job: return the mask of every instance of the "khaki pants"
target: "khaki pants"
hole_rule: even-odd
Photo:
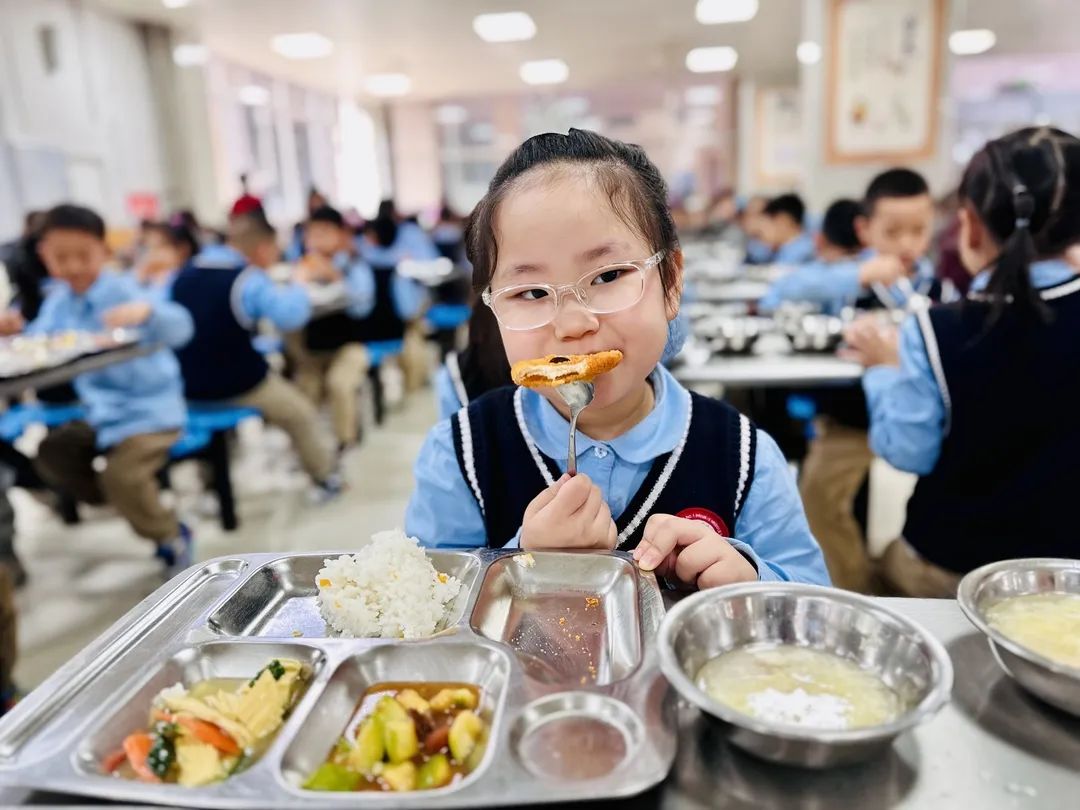
[[[137,534],[158,543],[168,542],[179,535],[179,526],[175,513],[161,504],[157,475],[167,462],[170,449],[181,433],[176,430],[134,435],[103,452],[97,449],[95,432],[86,422],[73,422],[53,429],[39,446],[36,465],[42,478],[55,489],[73,496],[78,500],[92,504],[110,503],[127,520]],[[105,468],[99,473],[94,468],[94,460],[100,456],[105,459]]]
[[[337,441],[343,445],[356,444],[359,432],[358,392],[367,376],[370,365],[370,359],[366,348],[361,343],[350,343],[332,352],[315,352],[307,351],[297,359],[297,383],[301,389],[315,405],[320,404],[325,393],[329,401],[333,428]]]
[[[833,584],[838,587],[868,593],[875,590],[875,581],[863,531],[854,515],[854,502],[873,461],[866,431],[841,425],[826,416],[814,423],[818,434],[811,443],[802,470],[800,489],[811,531],[821,546]]]
[[[955,598],[962,576],[958,574],[938,566],[922,558],[903,538],[891,542],[878,562],[877,569],[887,595],[917,598]]]
[[[316,410],[300,389],[273,371],[260,384],[250,391],[232,400],[235,405],[258,409],[266,422],[284,431],[289,437],[305,470],[314,481],[323,482],[333,469],[333,455],[323,442],[319,431]]]
[[[420,323],[410,323],[407,327],[403,342],[403,347],[400,363],[405,381],[405,388],[407,392],[414,392],[427,384],[431,376],[431,357]]]
[[[13,579],[7,567],[0,562],[0,700],[9,697],[14,685],[12,676],[17,656],[17,617],[14,593],[15,589]],[[0,716],[5,711],[0,704]]]

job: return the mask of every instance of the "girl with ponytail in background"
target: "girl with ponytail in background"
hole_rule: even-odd
[[[916,311],[897,332],[868,319],[855,323],[845,335],[854,355],[869,367],[863,381],[871,419],[870,447],[894,466],[921,476],[908,506],[903,538],[892,542],[879,564],[885,591],[913,597],[953,597],[962,574],[991,561],[1028,556],[1080,557],[1073,506],[1080,487],[1080,280],[1065,255],[1080,242],[1080,140],[1061,131],[1046,127],[1024,129],[988,143],[969,163],[960,185],[960,256],[974,279],[967,300]]]

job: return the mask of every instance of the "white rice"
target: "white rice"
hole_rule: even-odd
[[[354,554],[326,560],[316,577],[319,612],[330,628],[343,635],[355,637],[420,638],[432,635],[446,614],[447,607],[459,593],[461,584],[456,578],[437,572],[416,539],[408,537],[399,529],[374,534],[371,543]]]

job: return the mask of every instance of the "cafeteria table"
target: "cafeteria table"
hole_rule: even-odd
[[[684,362],[672,368],[672,374],[686,386],[720,385],[730,388],[764,388],[775,387],[806,388],[836,385],[853,385],[861,379],[864,370],[860,364],[831,355],[811,354],[769,355],[771,356],[737,356],[715,355],[702,363]]]
[[[21,374],[0,377],[0,398],[8,399],[17,397],[29,391],[47,388],[65,383],[84,373],[95,371],[152,353],[161,347],[151,344],[128,344],[84,355],[69,361],[45,368]]]

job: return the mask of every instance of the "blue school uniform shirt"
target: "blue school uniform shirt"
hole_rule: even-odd
[[[876,255],[876,251],[866,250],[852,259],[832,262],[816,261],[806,264],[774,282],[767,294],[759,302],[759,310],[772,311],[785,301],[808,302],[818,304],[828,311],[837,312],[845,306],[852,305],[861,297],[874,292],[862,287],[859,278],[861,264]],[[909,282],[918,291],[926,291],[934,281],[934,266],[927,258],[916,261],[914,278]],[[896,304],[903,305],[909,296],[903,285],[895,284],[886,289]]]
[[[226,245],[211,245],[203,249],[193,261],[200,267],[210,272],[216,267],[232,269],[248,268],[239,278],[234,291],[234,314],[241,323],[251,329],[258,321],[264,319],[270,321],[275,327],[284,332],[294,331],[303,327],[310,320],[311,304],[305,288],[298,283],[278,284],[261,268],[250,266],[242,253]]]
[[[421,227],[412,223],[404,223],[399,226],[395,241],[388,247],[372,244],[361,236],[357,237],[355,244],[360,257],[371,267],[395,267],[405,259],[424,261],[439,259],[441,255],[434,243]],[[394,274],[392,290],[395,309],[399,318],[406,321],[413,320],[419,316],[427,300],[426,290],[423,285],[413,279]],[[374,277],[372,276],[372,288],[374,288]]]
[[[744,505],[736,522],[732,544],[755,562],[761,580],[786,580],[825,584],[830,583],[821,552],[809,529],[792,473],[776,443],[765,433],[758,430],[755,474]],[[663,366],[658,366],[651,376],[655,397],[653,412],[624,435],[603,443],[578,433],[578,470],[589,477],[601,490],[614,518],[621,514],[642,485],[655,459],[675,449],[684,431],[690,395]],[[467,482],[463,479],[454,448],[451,421],[443,420],[428,435],[415,466],[416,487],[406,512],[406,532],[428,546],[466,548],[486,546],[484,521]],[[523,418],[540,452],[554,459],[565,459],[569,423],[536,391],[523,391]],[[559,461],[560,470],[565,472],[565,461]],[[507,547],[517,546],[516,537]]]
[[[182,347],[193,335],[192,319],[186,309],[177,304],[147,295],[131,277],[104,271],[83,295],[77,295],[68,284],[58,283],[49,292],[38,316],[25,330],[27,334],[46,334],[70,330],[101,333],[106,330],[102,315],[117,306],[136,301],[149,301],[152,307],[152,315],[138,330],[142,342],[168,347],[144,356],[81,375],[74,380],[73,385],[86,411],[88,423],[95,429],[98,449],[106,450],[135,435],[181,429],[187,420],[180,366],[171,349]]]
[[[813,260],[816,252],[813,238],[810,233],[803,230],[800,234],[779,247],[772,258],[773,264],[786,265],[800,265]]]
[[[862,380],[870,415],[869,441],[872,450],[896,468],[920,475],[927,475],[934,469],[940,454],[946,416],[946,409],[941,390],[936,380],[916,316],[910,316],[901,325],[899,343],[900,366],[875,366],[866,371]],[[1075,270],[1063,261],[1034,262],[1029,269],[1034,288],[1040,289],[1063,283],[1075,275]],[[988,270],[976,277],[971,287],[972,292],[984,290],[991,276]]]

